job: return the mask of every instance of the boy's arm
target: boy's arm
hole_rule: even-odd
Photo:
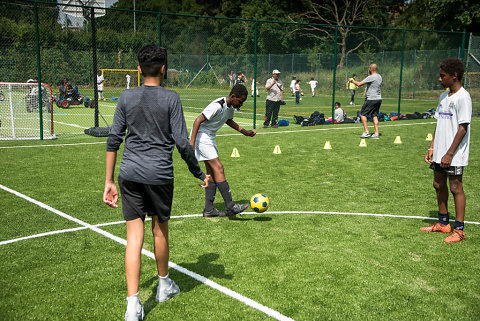
[[[255,130],[247,130],[238,125],[233,119],[230,119],[226,121],[226,123],[227,125],[243,134],[243,135],[252,137],[255,136],[256,132]]]
[[[105,183],[105,187],[103,197],[103,202],[110,206],[115,208],[119,206],[116,204],[118,200],[118,191],[114,179],[114,173],[116,161],[117,151],[107,151],[106,156],[106,168]]]
[[[433,137],[428,150],[425,156],[425,162],[428,162],[426,163],[430,164],[434,161],[432,159],[433,157],[433,149],[435,138],[436,127],[433,134]]]
[[[203,113],[199,115],[194,122],[193,127],[191,133],[190,142],[190,144],[194,149],[196,138],[200,124],[204,122],[206,119]]]
[[[444,156],[442,157],[440,166],[444,168],[446,168],[450,166],[454,154],[461,142],[465,135],[466,135],[469,124],[470,123],[462,123],[464,124],[460,124],[458,130],[450,147]]]
[[[175,142],[177,148],[182,158],[188,166],[189,170],[193,176],[203,181],[207,184],[204,187],[208,186],[208,182],[205,175],[201,169],[195,156],[194,150],[190,144],[188,138],[187,130],[180,98],[177,95],[172,104],[170,112],[170,126],[172,131],[172,135]]]
[[[354,80],[352,77],[350,80],[350,82],[354,83],[357,87],[360,87],[364,85],[366,83],[363,81],[359,82]]]

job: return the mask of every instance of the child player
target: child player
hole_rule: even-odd
[[[117,207],[118,193],[114,180],[114,174],[117,152],[127,131],[118,180],[122,199],[123,214],[126,221],[127,239],[125,258],[125,266],[127,286],[127,308],[124,320],[143,320],[144,311],[138,297],[141,257],[144,235],[144,226],[145,212],[152,217],[152,231],[154,239],[154,248],[159,282],[156,295],[156,302],[165,302],[180,292],[178,286],[168,276],[169,247],[168,238],[168,221],[170,217],[173,193],[173,168],[172,155],[175,145],[187,164],[191,173],[197,178],[204,181],[203,187],[208,187],[208,178],[201,170],[188,139],[186,126],[181,103],[178,94],[160,86],[166,72],[167,53],[165,49],[152,44],[143,47],[138,54],[139,70],[144,77],[144,82],[141,87],[125,90],[120,96],[107,142],[105,187],[103,201],[111,207]]]
[[[440,81],[442,86],[450,89],[441,94],[435,114],[437,124],[433,139],[425,156],[425,160],[434,171],[434,186],[437,197],[439,222],[426,227],[422,227],[420,231],[450,233],[449,215],[447,207],[448,195],[447,180],[448,176],[450,190],[453,195],[456,215],[453,232],[446,237],[444,241],[448,243],[459,242],[465,238],[464,223],[466,200],[463,188],[463,168],[468,165],[470,132],[470,126],[472,111],[472,103],[470,95],[463,87],[461,83],[464,72],[463,62],[456,58],[447,58],[440,63]]]
[[[232,89],[229,96],[216,99],[209,104],[195,120],[191,132],[190,143],[195,149],[195,155],[198,161],[204,161],[208,176],[210,175],[212,179],[205,189],[205,207],[203,211],[203,217],[216,217],[233,216],[242,212],[248,207],[248,203],[244,204],[234,203],[232,197],[229,185],[225,177],[224,168],[218,156],[218,151],[215,139],[216,133],[225,123],[232,128],[238,131],[244,135],[252,137],[256,134],[256,130],[247,130],[241,127],[233,120],[234,114],[234,109],[239,110],[242,105],[247,98],[248,92],[244,85],[240,84],[236,84]],[[226,213],[218,211],[213,204],[215,197],[217,186],[223,198],[226,206]]]

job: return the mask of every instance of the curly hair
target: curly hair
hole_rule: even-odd
[[[233,95],[238,98],[242,97],[246,97],[248,96],[248,92],[246,88],[243,84],[236,84],[232,89],[229,95]]]
[[[450,75],[455,77],[455,72],[459,81],[461,81],[463,77],[465,70],[465,68],[461,60],[460,60],[456,58],[447,58],[440,62],[439,67]]]
[[[166,65],[167,59],[167,53],[166,49],[157,45],[153,44],[149,44],[141,48],[137,55],[138,60],[143,76],[148,77],[155,77],[159,75],[162,66]]]

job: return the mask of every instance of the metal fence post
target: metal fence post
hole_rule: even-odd
[[[400,114],[401,99],[402,89],[402,85],[403,69],[404,59],[405,39],[405,35],[406,31],[407,30],[403,29],[402,36],[402,41],[401,58],[400,71],[399,84],[399,88],[398,107],[398,113]]]
[[[40,52],[39,38],[38,17],[38,7],[37,2],[35,2],[34,7],[34,21],[35,27],[36,47],[37,69],[38,85],[38,89],[39,111],[39,118],[40,136],[40,140],[43,140],[43,123],[42,100],[42,88],[41,75]]]
[[[161,14],[160,12],[157,16],[157,24],[158,28],[157,26],[158,36],[158,46],[162,47],[161,27]]]
[[[416,49],[414,49],[414,64],[413,81],[413,99],[415,98],[415,94],[416,80]]]
[[[91,30],[92,34],[91,38],[92,44],[92,65],[93,73],[94,95],[95,110],[94,115],[94,126],[99,128],[99,114],[98,97],[97,78],[96,80],[97,74],[97,52],[96,33],[96,29],[95,12],[93,6],[91,9]]]
[[[338,26],[335,26],[334,48],[334,56],[333,71],[333,75],[332,94],[332,103],[331,107],[332,113],[332,122],[333,124],[334,117],[334,113],[335,93],[336,74],[337,64],[337,51],[338,31]]]
[[[253,127],[255,130],[256,126],[256,97],[257,99],[256,91],[257,87],[256,83],[257,77],[257,22],[255,19],[254,26],[254,76],[252,81],[254,82],[253,92],[250,94],[252,94],[254,98],[253,103]]]
[[[462,35],[462,41],[461,45],[460,60],[462,60],[462,62],[465,56],[464,50],[466,37],[466,29],[464,28]]]

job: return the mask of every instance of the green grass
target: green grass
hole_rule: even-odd
[[[381,140],[367,140],[367,147],[359,147],[362,129],[359,124],[338,125],[303,128],[297,125],[276,129],[258,129],[258,136],[251,138],[236,134],[229,128],[222,128],[217,139],[220,155],[235,201],[247,201],[254,193],[263,192],[270,198],[270,209],[263,214],[243,215],[234,220],[193,217],[174,218],[170,221],[171,261],[244,296],[295,320],[452,320],[478,320],[480,316],[480,267],[480,225],[466,224],[466,240],[457,244],[445,244],[441,233],[421,233],[418,228],[433,222],[427,219],[290,212],[299,211],[389,214],[400,216],[436,217],[436,198],[432,185],[433,175],[422,159],[430,143],[424,139],[435,127],[433,120],[380,123]],[[84,229],[0,245],[0,289],[0,314],[4,320],[111,320],[124,318],[126,288],[123,265],[124,246],[88,229]],[[122,221],[121,209],[111,209],[102,203],[105,162],[105,139],[68,134],[54,141],[1,141],[0,147],[33,146],[67,144],[62,146],[0,149],[0,184],[24,194],[89,224]],[[154,260],[143,256],[140,297],[145,306],[148,320],[269,320],[267,315],[173,269],[169,272],[183,291],[179,296],[163,304],[154,303],[156,285]],[[0,189],[0,242],[45,232],[74,228],[80,225]],[[175,150],[175,191],[172,216],[202,213],[204,194]],[[480,156],[478,118],[473,118],[471,132],[470,163],[464,173],[464,187],[467,199],[466,221],[480,222],[480,202],[478,190]],[[100,228],[121,238],[126,238],[124,223]],[[150,222],[146,222],[145,250],[153,251]],[[191,124],[200,110],[186,108],[187,123]],[[215,205],[221,210],[225,208],[218,192]],[[230,158],[233,147],[239,150],[240,158]],[[199,102],[184,100],[184,106],[199,106]],[[218,93],[205,92],[205,99],[214,99]],[[274,145],[280,145],[282,154],[273,155]],[[322,149],[327,140],[331,142],[332,150]],[[401,136],[403,144],[392,144],[397,136]],[[453,201],[450,195],[450,212],[454,213]],[[196,95],[185,91],[181,96]]]

